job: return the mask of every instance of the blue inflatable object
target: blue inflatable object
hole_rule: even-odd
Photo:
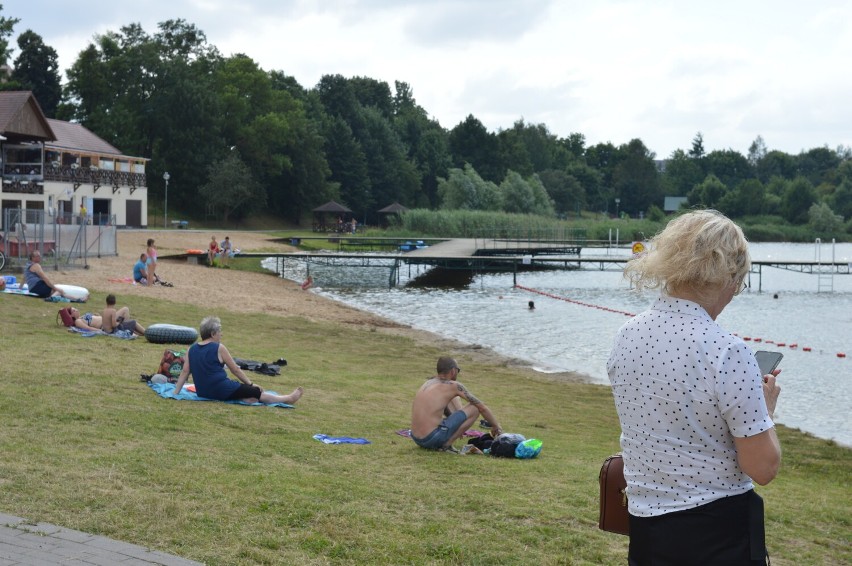
[[[542,448],[542,441],[537,439],[527,439],[518,444],[515,450],[515,458],[527,459],[536,457],[540,452]]]

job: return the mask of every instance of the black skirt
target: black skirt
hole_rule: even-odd
[[[690,509],[653,517],[642,517],[630,516],[630,537],[628,561],[630,566],[691,566],[709,566],[764,565],[768,563],[768,554],[765,546],[763,500],[752,490],[743,494],[724,498]]]

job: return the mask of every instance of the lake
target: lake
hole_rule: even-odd
[[[630,289],[619,272],[590,270],[518,272],[517,284],[542,293],[514,288],[512,273],[480,274],[458,288],[404,286],[407,282],[423,272],[423,268],[402,269],[400,286],[387,289],[388,269],[310,266],[317,293],[404,324],[465,342],[490,348],[501,354],[526,360],[544,374],[571,370],[586,375],[590,382],[608,385],[605,366],[616,330],[629,318],[625,313],[640,313],[654,301],[655,293],[638,294]],[[817,275],[764,267],[759,287],[756,274],[751,276],[751,287],[734,299],[717,319],[722,327],[748,340],[754,348],[784,352],[779,380],[782,390],[775,415],[777,422],[852,447],[852,275],[838,275],[820,282]],[[752,260],[814,260],[852,262],[852,244],[769,244],[750,244]],[[300,282],[304,278],[305,264],[287,262],[283,275]],[[630,254],[626,249],[584,250],[583,255]],[[817,292],[831,283],[832,292]],[[535,310],[527,309],[529,300],[535,301]]]

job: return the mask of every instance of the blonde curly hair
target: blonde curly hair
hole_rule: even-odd
[[[701,297],[707,297],[728,285],[737,284],[737,293],[751,267],[747,240],[738,225],[716,210],[696,210],[684,214],[670,221],[664,229],[651,240],[649,250],[628,262],[624,275],[637,290],[661,288],[665,293],[670,295],[679,289],[689,289]]]

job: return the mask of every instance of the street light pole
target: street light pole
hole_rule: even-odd
[[[164,228],[167,228],[168,206],[168,183],[170,178],[170,174],[168,172],[164,172],[163,177],[165,184],[165,195],[164,218]]]

